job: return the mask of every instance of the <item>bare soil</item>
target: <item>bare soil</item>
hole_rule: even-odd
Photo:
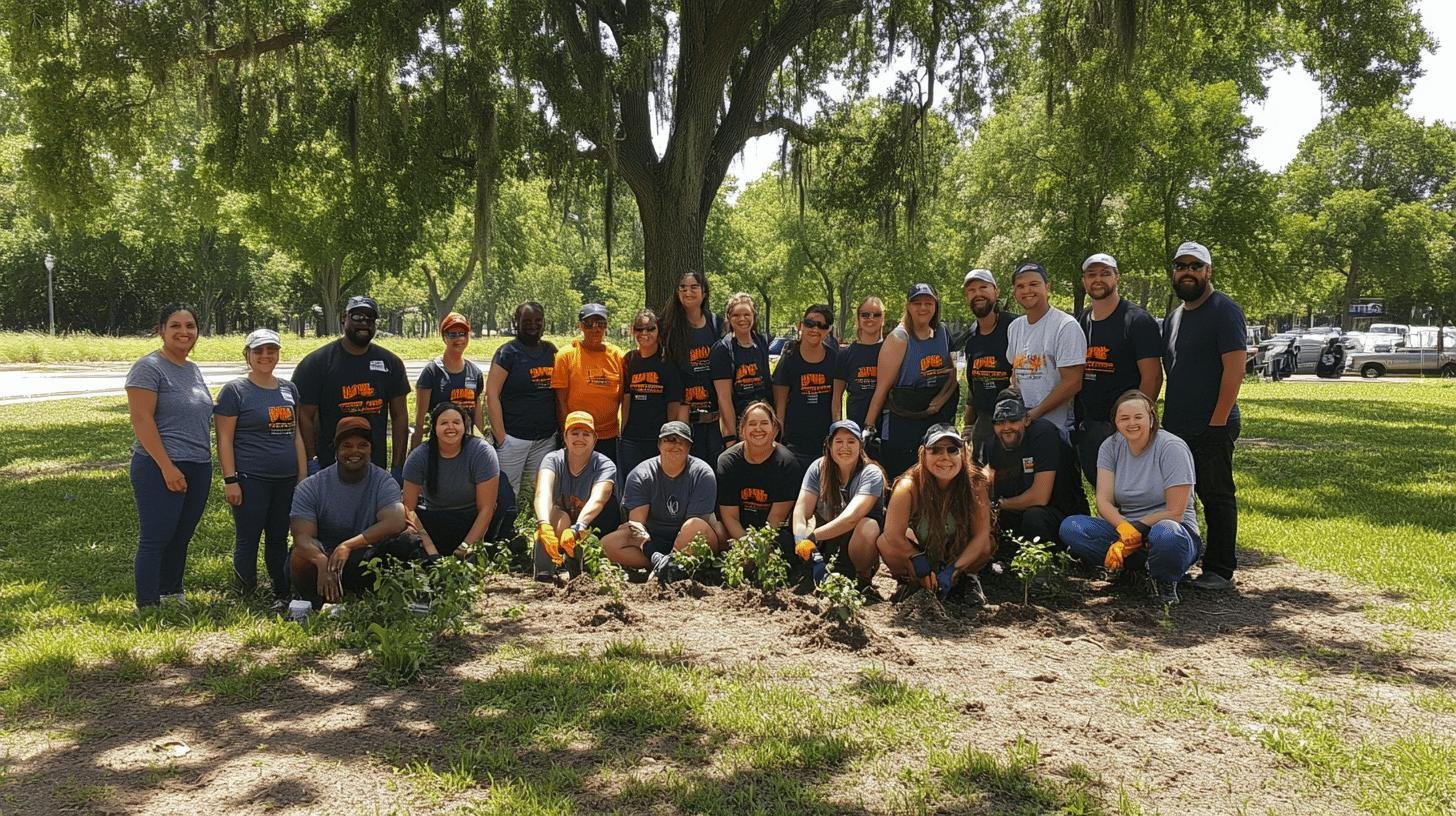
[[[1241,571],[1236,593],[1212,595],[1189,590],[1168,616],[1148,601],[1141,586],[1112,586],[1086,576],[1070,578],[1055,594],[1033,592],[1033,605],[1021,606],[1021,586],[1007,576],[986,582],[990,605],[937,604],[922,592],[899,605],[875,604],[847,625],[831,622],[817,596],[694,585],[630,585],[618,602],[583,580],[562,590],[514,577],[494,579],[482,602],[483,631],[453,643],[447,660],[416,685],[391,690],[370,680],[365,658],[346,651],[312,663],[303,672],[266,686],[254,700],[221,700],[201,689],[199,664],[168,667],[142,682],[119,683],[100,673],[71,687],[89,702],[78,716],[0,731],[0,813],[267,814],[437,812],[484,796],[478,787],[429,803],[398,769],[412,759],[439,759],[456,740],[439,726],[462,714],[461,686],[509,667],[494,651],[506,643],[532,651],[593,652],[624,638],[681,647],[683,660],[715,667],[758,666],[788,682],[835,688],[871,668],[943,694],[959,719],[958,743],[997,752],[1024,736],[1040,748],[1039,772],[1053,777],[1076,762],[1101,775],[1112,806],[1120,789],[1148,809],[1166,813],[1353,813],[1348,792],[1320,784],[1257,740],[1270,712],[1288,709],[1291,692],[1388,704],[1387,717],[1351,739],[1391,740],[1411,725],[1450,733],[1452,716],[1423,714],[1410,707],[1411,694],[1454,685],[1456,633],[1405,630],[1372,621],[1365,608],[1390,603],[1340,579],[1262,558]],[[894,813],[892,797],[849,780],[843,788],[847,812]],[[618,779],[581,792],[580,811],[610,807]],[[670,772],[660,751],[644,750],[645,773]],[[1135,697],[1154,701],[1143,710],[1124,704]],[[894,586],[883,577],[877,586],[888,597]],[[219,642],[207,648],[225,654],[231,645]]]

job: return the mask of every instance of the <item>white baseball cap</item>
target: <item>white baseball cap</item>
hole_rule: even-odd
[[[1211,255],[1208,249],[1200,243],[1190,241],[1180,244],[1174,253],[1173,260],[1183,256],[1191,256],[1200,260],[1206,264],[1212,265]]]
[[[1104,253],[1096,253],[1087,257],[1082,264],[1081,268],[1084,273],[1089,266],[1095,263],[1100,263],[1114,270],[1118,270],[1118,265],[1115,259],[1111,255]]]
[[[969,271],[966,275],[963,284],[963,286],[975,280],[982,281],[993,286],[998,286],[991,271],[983,268],[977,268]]]
[[[253,330],[245,339],[245,349],[250,350],[265,345],[273,345],[281,347],[280,337],[276,332],[270,329],[262,328]]]

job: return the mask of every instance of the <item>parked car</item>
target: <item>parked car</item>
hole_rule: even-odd
[[[1282,353],[1292,337],[1297,342],[1297,359],[1294,373],[1313,373],[1321,351],[1327,341],[1327,335],[1296,335],[1288,333],[1280,333],[1259,344],[1256,362],[1256,368],[1263,369],[1270,353]]]
[[[1456,353],[1449,351],[1438,354],[1434,348],[1398,348],[1390,352],[1356,353],[1347,356],[1346,371],[1353,373],[1358,372],[1363,378],[1376,378],[1389,374],[1416,375],[1437,375],[1456,378]]]

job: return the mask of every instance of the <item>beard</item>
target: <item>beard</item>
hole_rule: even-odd
[[[1087,292],[1091,300],[1098,301],[1112,297],[1117,291],[1116,286],[1099,286]]]
[[[994,311],[997,303],[993,300],[987,300],[983,302],[972,302],[971,309],[975,317],[980,318],[986,317]]]
[[[1209,284],[1208,280],[1196,280],[1190,283],[1180,279],[1174,282],[1174,293],[1181,300],[1185,302],[1191,302],[1199,299],[1207,292]]]
[[[365,347],[371,344],[372,339],[375,334],[375,330],[371,327],[366,328],[362,327],[352,327],[345,333],[351,343],[358,347]]]

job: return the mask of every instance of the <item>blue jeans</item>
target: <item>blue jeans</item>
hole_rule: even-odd
[[[1163,519],[1152,526],[1145,546],[1127,558],[1125,562],[1126,567],[1135,569],[1145,565],[1149,574],[1158,581],[1179,581],[1200,555],[1201,543],[1196,531],[1177,521]],[[1060,526],[1060,537],[1076,558],[1092,566],[1102,566],[1108,549],[1120,538],[1116,528],[1104,519],[1075,514],[1065,519]]]
[[[264,561],[276,599],[290,598],[288,560],[290,513],[292,499],[297,480],[294,476],[278,479],[249,476],[240,472],[238,476],[243,502],[232,509],[235,525],[234,570],[241,589],[251,593],[257,586],[257,552],[260,535],[264,540]]]
[[[212,462],[174,462],[187,481],[187,490],[178,494],[168,490],[159,467],[150,456],[143,453],[133,455],[130,466],[130,478],[133,486],[140,528],[139,543],[134,565],[136,600],[138,607],[159,605],[162,594],[172,595],[182,592],[188,544],[203,514],[211,488]]]

